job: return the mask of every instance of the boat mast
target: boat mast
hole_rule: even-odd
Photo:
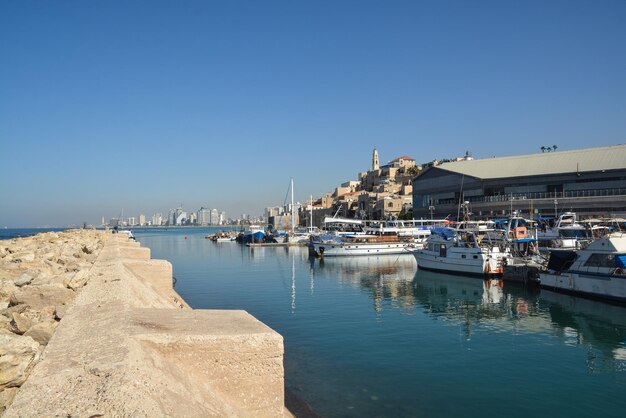
[[[291,179],[291,208],[292,214],[291,218],[292,218],[291,222],[292,226],[292,235],[295,234],[295,219],[294,200],[294,189],[293,176]]]
[[[310,197],[310,227],[309,232],[311,232],[313,228],[313,207],[312,194]]]

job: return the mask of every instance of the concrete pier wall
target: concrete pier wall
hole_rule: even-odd
[[[77,294],[27,379],[4,414],[5,417],[42,416],[179,416],[200,417],[251,416],[290,416],[284,405],[283,340],[280,335],[244,311],[192,310],[172,287],[172,266],[168,261],[150,259],[150,250],[128,240],[123,236],[102,232],[103,248],[86,276],[86,284]]]

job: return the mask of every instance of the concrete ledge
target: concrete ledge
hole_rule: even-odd
[[[120,247],[120,256],[123,258],[135,259],[144,260],[150,260],[151,253],[149,248],[133,247]]]
[[[131,274],[153,288],[155,292],[174,302],[177,306],[192,309],[174,289],[173,284],[172,264],[165,260],[134,260],[128,259],[123,261],[123,265],[128,269]]]
[[[268,417],[289,415],[284,406],[283,340],[280,335],[244,311],[191,310],[172,287],[172,265],[166,261],[149,259],[149,249],[129,245],[110,233],[98,258],[89,272],[86,286],[81,289],[73,305],[62,319],[38,363],[3,416],[10,417],[39,416],[182,416],[215,417],[253,416]]]
[[[146,350],[164,375],[183,376],[192,382],[196,382],[194,389],[204,397],[216,395],[230,405],[257,416],[280,416],[283,412],[284,399],[283,364],[283,342],[281,336],[244,311],[177,311],[164,317],[162,310],[143,310],[133,311],[132,320],[136,338]]]

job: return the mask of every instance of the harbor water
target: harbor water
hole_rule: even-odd
[[[395,256],[310,259],[306,248],[250,248],[234,243],[214,243],[203,238],[212,230],[183,229],[163,231],[134,231],[139,241],[152,249],[152,256],[173,262],[177,290],[194,308],[209,309],[245,309],[284,336],[286,388],[323,417],[376,417],[531,416],[544,415],[569,416],[622,416],[626,402],[626,307],[546,291],[530,290],[496,282],[417,270],[413,256]]]
[[[168,259],[173,265],[177,291],[195,309],[244,309],[284,336],[285,383],[288,391],[322,417],[517,417],[540,416],[622,417],[626,407],[626,307],[542,290],[531,290],[501,282],[419,271],[412,256],[395,256],[310,259],[306,247],[264,247],[251,249],[236,243],[215,243],[203,237],[217,229],[182,228],[178,229],[134,229],[138,241],[152,250],[152,258]]]
[[[203,238],[211,229],[136,230],[137,239],[152,250],[152,257],[172,261],[177,290],[194,309],[244,309],[283,335],[285,343],[285,377],[287,389],[323,417],[353,417],[564,416],[623,416],[626,401],[626,307],[546,291],[529,290],[495,281],[418,271],[413,256],[395,256],[310,259],[306,247],[252,249],[235,243],[216,243]]]

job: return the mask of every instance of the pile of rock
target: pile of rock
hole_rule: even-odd
[[[41,356],[44,349],[74,298],[77,291],[87,284],[88,273],[104,244],[102,232],[91,230],[73,230],[60,233],[43,233],[32,237],[0,241],[0,414],[11,403],[19,387],[24,383],[33,367]]]

